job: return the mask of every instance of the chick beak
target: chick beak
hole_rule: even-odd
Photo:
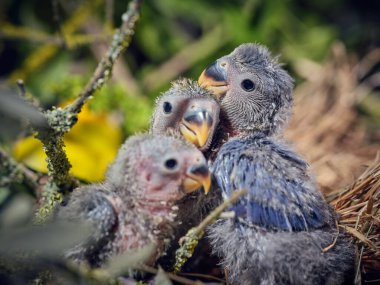
[[[193,165],[189,167],[186,174],[186,178],[185,178],[183,183],[183,187],[186,193],[190,193],[198,189],[202,186],[206,195],[209,191],[211,186],[211,175],[206,164],[201,164],[199,165]]]
[[[213,119],[209,112],[203,109],[189,109],[184,115],[180,125],[180,131],[184,138],[195,145],[199,148],[201,148],[205,145],[209,138],[209,135],[213,125]]]
[[[226,63],[216,61],[205,69],[201,74],[198,80],[198,84],[203,87],[209,90],[214,94],[217,99],[219,99],[228,91],[227,76],[226,67]]]

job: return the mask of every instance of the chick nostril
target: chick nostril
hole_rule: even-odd
[[[205,112],[205,116],[206,120],[208,126],[212,126],[213,122],[213,119],[211,115],[207,112]]]
[[[208,175],[209,171],[208,166],[204,164],[199,164],[201,165],[195,165],[190,168],[190,173],[191,173],[195,175],[199,175],[204,176]]]
[[[186,112],[184,115],[184,120],[189,123],[192,123],[198,125],[202,125],[205,121],[208,125],[212,125],[213,121],[212,118],[208,112],[204,110],[193,110],[195,111]]]
[[[213,81],[217,81],[213,83],[223,83],[227,78],[227,63],[223,61],[222,62],[216,61],[214,63],[208,66],[204,72],[204,76],[205,76],[212,79]]]

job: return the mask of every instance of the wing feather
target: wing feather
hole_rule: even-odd
[[[293,231],[300,231],[322,227],[329,222],[331,213],[321,194],[307,171],[307,164],[293,152],[277,144],[266,138],[255,138],[232,139],[222,147],[213,165],[213,173],[216,181],[222,192],[224,197],[229,197],[233,191],[240,189],[247,189],[249,194],[239,200],[237,204],[232,208],[235,212],[237,217],[249,224],[278,230]]]

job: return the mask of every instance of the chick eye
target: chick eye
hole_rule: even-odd
[[[172,109],[172,107],[171,103],[167,102],[164,102],[163,107],[163,109],[166,114],[171,113]]]
[[[241,83],[241,86],[244,90],[250,92],[248,91],[253,91],[255,89],[255,85],[252,81],[248,79],[244,79]]]
[[[178,163],[176,159],[170,158],[169,160],[168,158],[165,162],[165,167],[170,170],[171,170],[175,169]]]

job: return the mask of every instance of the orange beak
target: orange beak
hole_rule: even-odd
[[[201,148],[205,145],[209,138],[213,125],[213,120],[212,116],[208,111],[201,109],[191,109],[185,113],[180,125],[180,131],[184,138],[195,145],[199,148]]]
[[[198,84],[203,87],[211,91],[219,101],[224,94],[228,91],[227,74],[226,69],[220,65],[218,61],[216,61],[205,69],[201,74],[198,80]]]
[[[195,191],[203,186],[203,188],[206,195],[209,191],[211,186],[211,175],[208,168],[206,164],[201,164],[199,165],[194,165],[190,166],[186,174],[187,175],[183,182],[183,187],[186,193],[190,193],[194,191]]]

